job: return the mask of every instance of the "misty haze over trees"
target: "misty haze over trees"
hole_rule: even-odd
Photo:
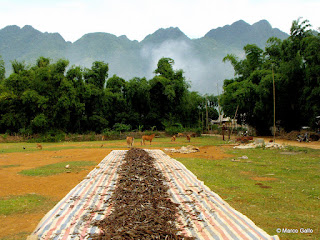
[[[70,61],[69,68],[73,65],[90,68],[94,61],[102,61],[108,63],[110,68],[109,75],[115,74],[127,80],[136,77],[152,78],[159,59],[163,57],[169,57],[175,60],[175,68],[184,70],[186,79],[191,85],[191,90],[211,94],[218,94],[217,84],[221,92],[224,79],[232,77],[234,73],[231,64],[221,62],[227,53],[232,53],[243,59],[244,55],[242,49],[247,44],[257,44],[260,48],[264,48],[267,39],[271,37],[277,37],[283,40],[289,35],[273,27],[265,20],[260,21],[252,25],[241,20],[230,25],[210,30],[204,37],[197,39],[190,39],[178,28],[160,29],[146,37],[141,42],[129,40],[126,36],[117,37],[108,33],[88,33],[73,43],[67,42],[57,33],[42,33],[29,26],[25,26],[21,29],[16,26],[9,26],[0,30],[0,54],[5,62],[5,66],[7,70],[7,77],[11,72],[11,60],[24,61],[32,66],[41,55],[56,61],[62,58]]]
[[[23,61],[15,60],[11,62],[13,72],[6,78],[5,62],[0,58],[0,132],[25,134],[44,133],[51,131],[63,131],[69,133],[105,132],[111,130],[151,129],[155,127],[159,130],[180,126],[196,129],[202,128],[202,118],[207,104],[209,111],[209,118],[214,119],[218,117],[217,109],[218,97],[213,94],[204,96],[191,90],[183,68],[178,68],[174,58],[161,57],[157,62],[151,78],[145,77],[134,77],[127,80],[114,74],[108,79],[110,65],[102,61],[93,61],[90,68],[68,64],[69,60],[59,59],[54,62],[45,57],[38,57],[34,64],[28,65]],[[275,80],[276,92],[276,118],[280,125],[287,131],[298,129],[303,125],[315,126],[314,117],[320,115],[320,34],[309,31],[309,21],[299,19],[292,23],[290,36],[283,40],[274,36],[269,39],[264,49],[255,44],[246,44],[243,48],[243,59],[232,53],[226,53],[222,59],[232,65],[235,75],[224,81],[223,92],[219,97],[221,106],[225,115],[233,117],[238,111],[237,120],[242,123],[247,123],[256,128],[259,134],[270,134],[269,129],[273,124],[273,75]],[[169,48],[181,49],[181,54],[187,55],[183,50],[185,46],[167,42]],[[148,35],[144,41],[155,43],[156,35]],[[146,55],[153,54],[153,50],[144,50]],[[175,39],[187,37],[180,35]]]

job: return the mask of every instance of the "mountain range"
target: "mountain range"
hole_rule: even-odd
[[[289,35],[271,26],[267,20],[262,20],[251,25],[242,20],[240,20],[230,25],[211,30],[201,38],[191,39],[187,36],[177,27],[162,28],[146,36],[142,41],[130,40],[124,35],[118,37],[109,33],[98,32],[86,34],[73,43],[65,41],[59,33],[43,33],[28,25],[21,28],[14,25],[8,26],[0,30],[0,55],[5,62],[6,71],[7,75],[11,73],[11,60],[24,61],[28,64],[34,65],[40,56],[48,57],[54,61],[61,58],[68,59],[71,65],[90,67],[94,61],[103,61],[109,64],[109,76],[116,74],[126,80],[137,77],[153,78],[158,60],[162,57],[169,57],[175,60],[174,69],[183,69],[186,77],[190,84],[192,90],[202,93],[217,94],[225,79],[233,77],[233,67],[228,63],[223,63],[222,59],[228,54],[236,54],[240,59],[244,57],[243,47],[247,44],[255,44],[264,49],[266,41],[273,36],[283,39],[287,38]]]

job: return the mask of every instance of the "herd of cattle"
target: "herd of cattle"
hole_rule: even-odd
[[[177,141],[176,140],[176,138],[179,137],[183,137],[185,136],[187,141],[190,142],[191,138],[192,137],[196,137],[196,133],[187,134],[179,133],[177,135],[173,135],[171,138],[171,142]],[[143,135],[141,141],[141,145],[145,145],[145,142],[148,141],[150,142],[150,146],[152,141],[155,136],[155,134],[150,134],[152,135]],[[253,140],[253,137],[251,136],[243,136],[241,137],[236,139],[236,142],[247,143]],[[127,136],[126,139],[127,145],[128,147],[132,147],[134,143],[134,137]],[[37,144],[37,149],[42,150],[42,145],[38,143]],[[106,136],[102,136],[102,141],[106,140]],[[103,144],[100,146],[103,147]],[[22,148],[25,149],[25,147]]]
[[[196,134],[194,133],[185,135],[182,133],[178,133],[177,135],[174,135],[171,137],[171,141],[175,141],[177,137],[181,137],[186,136],[187,141],[189,141],[190,143],[191,137],[196,137]],[[150,134],[152,135],[144,135],[142,136],[141,145],[145,145],[145,142],[148,141],[150,142],[150,146],[152,141],[155,136],[155,134]],[[134,143],[134,137],[127,136],[126,141],[127,141],[127,145],[128,147],[132,147]]]

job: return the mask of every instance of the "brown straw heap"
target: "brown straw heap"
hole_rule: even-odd
[[[168,186],[164,184],[165,178],[161,172],[154,166],[154,160],[145,150],[133,148],[126,155],[124,161],[119,170],[119,176],[115,191],[110,199],[113,211],[103,220],[93,223],[102,230],[102,234],[93,237],[97,240],[104,240],[111,239],[115,240],[132,239],[151,240],[149,239],[178,240],[186,239],[190,240],[195,238],[183,236],[176,225],[176,218],[178,214],[178,204],[171,201],[168,192]]]

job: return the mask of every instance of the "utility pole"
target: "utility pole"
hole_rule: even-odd
[[[273,121],[274,119],[273,132],[273,141],[275,144],[275,139],[276,127],[275,121],[276,122],[275,118],[276,120],[275,115],[275,108],[276,110],[275,103],[275,85],[274,74],[273,65],[272,63],[272,68],[273,84],[273,103],[274,117]]]
[[[219,118],[218,118],[220,122],[220,126],[221,125],[222,117],[220,118],[221,113],[220,102],[220,96],[219,91],[218,84],[217,82],[217,86],[218,98],[218,108]]]
[[[206,128],[209,134],[209,130],[208,117],[208,113],[207,100],[207,96],[206,98],[206,103],[205,101],[206,105],[205,103],[206,109]]]

